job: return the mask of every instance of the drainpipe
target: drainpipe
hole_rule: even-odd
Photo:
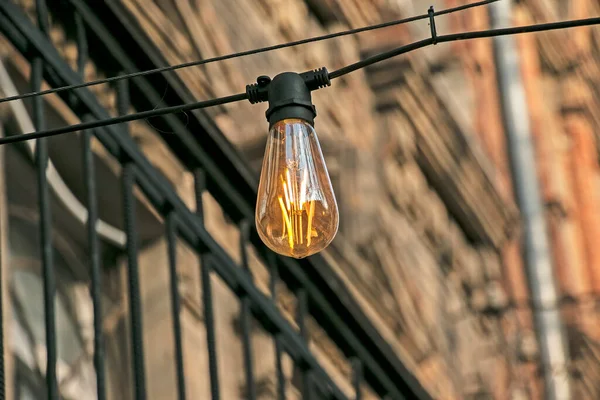
[[[545,400],[570,400],[570,383],[566,367],[568,357],[558,305],[558,299],[545,216],[545,212],[540,193],[540,184],[537,178],[536,158],[529,123],[529,115],[526,98],[522,82],[516,42],[512,36],[501,36],[493,39],[497,72],[505,127],[512,166],[513,179],[516,195],[522,218],[524,255],[529,287],[533,308],[533,312],[540,353],[540,360],[543,371],[545,390]],[[512,7],[512,0],[505,0],[491,5],[491,23],[493,28],[511,27]]]

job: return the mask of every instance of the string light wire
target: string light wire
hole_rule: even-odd
[[[439,43],[517,34],[547,31],[577,27],[596,25],[600,25],[600,17],[540,24],[525,26],[466,32],[438,36],[432,29],[432,37],[405,45],[389,51],[373,56],[331,72],[328,78],[335,79],[378,62],[425,47]],[[244,93],[208,100],[151,110],[105,119],[72,125],[15,136],[0,138],[0,145],[19,142],[53,136],[88,129],[96,128],[179,112],[195,110],[239,101],[248,99],[248,95]],[[435,14],[430,12],[427,17],[432,19]]]
[[[328,78],[333,79],[384,60],[421,48],[438,43],[468,40],[472,39],[528,33],[587,26],[600,24],[600,17],[593,18],[547,23],[525,26],[484,30],[436,36],[416,42],[367,58],[363,60],[339,69],[330,73]]]
[[[50,89],[42,91],[32,92],[0,99],[0,103],[77,89],[102,84],[112,83],[122,80],[145,76],[158,73],[174,71],[180,69],[212,63],[281,49],[341,37],[403,24],[429,18],[431,14],[423,14],[406,18],[369,26],[328,34],[281,44],[259,48],[201,60],[197,60],[180,64],[115,76],[103,79]],[[434,12],[435,16],[449,14],[485,5],[499,1],[500,0],[486,0]]]

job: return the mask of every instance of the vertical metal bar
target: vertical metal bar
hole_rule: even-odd
[[[50,200],[46,172],[48,161],[48,152],[46,139],[40,139],[36,145],[36,161],[37,167],[38,189],[42,259],[44,283],[44,296],[47,363],[46,371],[47,389],[51,399],[58,399],[58,390],[56,378],[56,361],[57,357],[56,346],[56,334],[54,301],[55,293],[55,280],[53,262],[53,256],[51,232],[51,219]],[[34,111],[36,123],[36,129],[40,130],[44,129],[40,117],[43,112],[41,101],[37,99],[33,101],[39,105],[34,107]],[[41,59],[34,59],[33,74],[40,77],[42,66]]]
[[[6,303],[4,297],[7,292],[8,286],[5,280],[7,275],[8,259],[7,254],[8,243],[7,236],[8,232],[7,215],[8,217],[7,208],[6,183],[6,173],[5,150],[4,146],[0,146],[0,239],[0,399],[6,399],[8,394],[12,399],[13,393],[8,393],[5,375],[5,368],[10,371],[10,367],[5,367],[4,347],[5,335],[5,318],[8,322],[7,311],[4,307]],[[0,138],[4,136],[4,126],[0,121]]]
[[[96,227],[98,218],[98,212],[95,170],[93,155],[91,148],[91,141],[94,134],[93,130],[82,131],[82,144],[85,186],[87,198],[88,218],[87,222],[91,285],[90,291],[92,300],[94,320],[93,324],[94,336],[94,353],[93,360],[96,373],[97,400],[106,400],[105,358],[103,328],[102,322],[103,318],[102,310],[101,269],[99,244]],[[76,40],[77,46],[77,70],[83,82],[84,78],[84,70],[88,57],[88,50],[87,41],[83,19],[79,13],[75,11]],[[83,122],[90,122],[93,118],[89,114],[83,117]]]
[[[176,255],[177,233],[176,217],[174,212],[170,212],[167,216],[166,226],[167,230],[167,239],[170,277],[170,286],[172,301],[173,325],[177,378],[178,400],[185,400],[185,380],[183,359],[182,338],[182,333],[180,321],[180,300],[178,282]]]
[[[251,318],[250,301],[247,296],[243,296],[241,300],[242,307],[241,312],[242,337],[244,357],[244,362],[246,382],[246,398],[250,400],[256,400],[256,387],[254,379],[253,360],[251,338]]]
[[[285,390],[286,380],[283,372],[282,359],[282,348],[281,337],[279,333],[274,334],[275,359],[277,386],[277,400],[285,400]],[[279,272],[276,258],[274,253],[268,252],[267,261],[270,271],[270,281],[269,285],[273,303],[277,305],[277,283],[279,279]]]
[[[39,139],[36,143],[36,159],[40,221],[41,259],[43,271],[44,287],[44,301],[47,362],[46,369],[46,381],[49,400],[58,400],[58,388],[56,370],[57,353],[55,311],[55,279],[53,261],[52,236],[51,237],[52,227],[50,200],[46,173],[48,162],[48,152],[47,139]],[[31,71],[31,83],[32,91],[40,91],[42,83],[44,70],[42,57],[35,57],[32,62]],[[37,131],[45,129],[45,120],[43,100],[40,96],[32,99],[34,122]],[[36,12],[38,25],[41,31],[47,35],[49,30],[49,25],[46,5],[44,0],[36,0]]]
[[[117,103],[117,110],[120,115],[124,115],[128,114],[130,106],[129,87],[129,80],[125,79],[117,81],[116,85]],[[121,125],[122,130],[129,134],[129,126],[125,123]],[[118,75],[124,75],[122,73]]]
[[[206,328],[209,370],[211,393],[212,400],[220,400],[217,359],[216,346],[215,328],[212,299],[211,274],[211,264],[208,256],[204,254],[202,249],[199,254],[199,258],[201,269],[202,300],[204,312],[204,319]],[[194,171],[196,210],[196,214],[201,222],[204,222],[202,195],[206,186],[206,180],[204,171],[198,168]]]
[[[301,336],[302,336],[306,342],[308,339],[308,334],[305,320],[308,313],[308,306],[306,290],[302,288],[297,291],[297,300],[296,321],[299,327]],[[312,396],[312,375],[311,371],[303,366],[300,366],[301,375],[302,393],[303,399],[311,400]]]
[[[205,173],[202,169],[198,168],[194,170],[194,186],[195,194],[196,210],[196,214],[202,223],[204,223],[204,211],[202,197],[204,191],[206,187],[206,180]]]
[[[212,293],[211,276],[212,268],[209,257],[200,255],[202,264],[201,268],[202,276],[202,293],[204,309],[204,317],[206,328],[208,355],[210,380],[211,386],[211,394],[212,400],[216,400],[220,399],[216,345],[216,341],[215,328],[212,298]]]
[[[54,301],[55,293],[55,280],[53,264],[53,254],[51,238],[51,219],[50,200],[46,173],[48,161],[48,149],[46,139],[39,139],[36,144],[36,159],[40,221],[41,256],[42,260],[44,284],[44,301],[47,357],[46,376],[47,388],[50,400],[58,399],[58,389],[56,377],[56,361],[57,357],[56,346],[56,334]],[[41,58],[35,58],[32,63],[32,91],[40,91],[43,72],[43,63]],[[35,97],[33,103],[34,123],[38,131],[45,129],[43,103],[41,97]]]
[[[127,246],[129,305],[131,324],[131,338],[135,394],[136,400],[145,400],[146,396],[142,322],[141,301],[137,252],[137,243],[135,209],[135,198],[133,190],[135,182],[135,165],[127,160],[123,166],[122,175],[124,206],[125,229],[127,240]],[[117,95],[118,111],[120,115],[127,114],[129,107],[129,98],[128,81],[122,80],[117,83]],[[124,123],[121,128],[128,133],[128,127]]]
[[[355,395],[355,400],[362,400],[362,395],[361,386],[363,378],[363,372],[362,363],[360,359],[356,358],[352,360],[352,378]]]
[[[137,254],[137,236],[135,230],[135,198],[133,193],[133,189],[135,180],[135,167],[131,162],[127,162],[123,167],[123,173],[122,178],[124,197],[125,228],[127,241],[128,280],[129,300],[129,308],[131,323],[131,333],[135,396],[136,400],[145,400],[146,396],[145,391],[145,378],[143,348],[142,317],[141,310],[141,299],[139,283],[139,276]]]
[[[88,243],[91,280],[91,286],[90,290],[92,299],[94,320],[93,326],[94,332],[94,366],[96,371],[97,387],[97,394],[98,400],[106,400],[106,394],[105,372],[104,361],[104,340],[102,330],[101,280],[99,243],[97,235],[96,226],[98,217],[97,206],[97,196],[94,161],[91,146],[91,139],[93,136],[93,130],[87,130],[82,132],[83,145],[82,143],[85,185],[87,197],[88,218],[87,223]],[[89,115],[83,118],[86,123],[92,119]]]
[[[241,317],[242,339],[244,358],[244,362],[246,381],[246,398],[252,400],[256,400],[256,387],[254,377],[252,341],[252,333],[251,320],[252,320],[250,299],[245,295],[241,295]],[[243,220],[240,224],[240,247],[242,264],[242,268],[250,275],[247,252],[246,248],[249,241],[250,225],[247,220]]]
[[[41,31],[47,36],[49,32],[49,27],[48,12],[45,0],[36,0],[36,14],[38,26]]]
[[[88,55],[88,46],[84,22],[82,16],[76,10],[74,14],[76,31],[77,55],[77,71],[83,82],[84,79],[85,65],[87,63]]]
[[[250,228],[250,223],[245,219],[240,222],[239,230],[240,228],[240,243],[239,241],[240,248],[241,260],[242,268],[249,274],[251,274],[249,267],[247,250],[247,246],[249,242]]]

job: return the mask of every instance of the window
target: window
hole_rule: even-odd
[[[12,311],[13,352],[15,359],[15,379],[17,399],[42,399],[41,392],[45,386],[44,374],[46,359],[46,339],[44,311],[44,294],[42,268],[39,256],[37,226],[21,219],[12,217],[9,221],[9,244],[10,288]],[[91,361],[86,351],[82,327],[78,317],[87,305],[78,300],[76,289],[79,283],[70,272],[74,265],[69,266],[61,251],[54,246],[54,265],[57,283],[55,300],[57,351],[57,375],[66,392],[85,394],[94,391],[93,383],[94,379]],[[74,386],[78,388],[66,390]]]
[[[9,346],[12,352],[14,369],[12,373],[16,400],[47,399],[45,376],[46,362],[46,341],[43,276],[40,248],[40,230],[36,188],[37,180],[31,156],[18,146],[6,147],[1,163],[5,174],[7,204],[0,204],[0,208],[8,211],[8,265],[9,288],[11,313]],[[64,202],[56,200],[55,191],[50,189],[51,202],[53,262],[56,285],[55,312],[57,362],[56,369],[60,394],[64,400],[95,398],[96,380],[93,358],[93,306],[89,288],[90,284],[86,229],[72,210],[68,211]],[[126,400],[131,389],[130,359],[122,277],[115,261],[121,250],[110,244],[101,242],[102,274],[102,301],[107,389],[110,398]],[[51,145],[50,156],[60,173],[67,171],[64,182],[75,197],[82,195],[83,178],[80,161],[77,157],[68,157],[58,162]],[[99,197],[99,211],[112,217],[120,202]],[[59,144],[66,155],[78,151],[79,139],[68,139]],[[4,121],[6,133],[21,132],[14,114]],[[109,167],[96,161],[98,175],[105,177]],[[114,187],[115,179],[99,181],[101,186]]]
[[[9,254],[11,310],[11,341],[14,360],[15,394],[17,400],[45,400],[47,395],[45,379],[46,357],[46,342],[42,264],[39,255],[38,227],[36,223],[12,216],[9,220]],[[68,238],[59,232],[53,232],[54,269],[56,281],[55,312],[57,355],[57,374],[61,396],[65,399],[93,398],[96,392],[95,371],[93,363],[93,315],[91,298],[89,294],[89,279],[86,273],[86,265],[78,260],[70,246]],[[112,323],[113,329],[105,330],[105,359],[109,392],[122,393],[130,390],[127,344],[127,333],[123,323]],[[117,295],[111,295],[108,290],[103,290],[102,303],[105,320],[113,320],[116,313],[118,320],[123,320],[123,308]],[[104,287],[110,287],[109,276],[103,276]]]

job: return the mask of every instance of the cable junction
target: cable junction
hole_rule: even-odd
[[[435,26],[432,26],[432,37],[408,44],[394,49],[365,59],[328,73],[324,68],[318,70],[326,73],[329,81],[379,62],[422,48],[444,42],[460,41],[481,38],[556,30],[600,24],[600,17],[507,28],[485,30],[443,35],[436,35]],[[247,92],[209,100],[151,110],[110,118],[19,135],[0,138],[0,145],[19,142],[101,127],[185,111],[190,111],[249,99],[249,89]],[[14,96],[0,100],[2,102],[29,97],[39,96],[44,94],[88,86],[97,83],[87,82],[89,83],[58,88],[43,92]],[[123,79],[181,68],[186,64],[110,78],[110,81]],[[428,18],[433,22],[433,16],[463,9],[468,6],[463,6],[435,13],[430,8],[428,15],[413,17],[402,21]],[[468,5],[471,7],[492,2],[492,0]],[[210,58],[204,62],[188,63],[188,66],[210,62]],[[316,85],[312,91],[329,85]],[[366,27],[358,31],[363,31],[378,28]],[[266,77],[260,77],[258,84],[264,81]],[[269,51],[264,49],[253,50],[254,52]],[[312,41],[317,41],[317,38],[304,40]],[[341,36],[344,32],[333,35]],[[234,55],[222,57],[233,58]],[[96,82],[104,84],[105,80]],[[256,86],[248,84],[248,88]],[[390,26],[391,22],[384,26]],[[310,74],[310,70],[304,74]],[[288,45],[277,45],[286,47]],[[382,27],[383,24],[375,27]]]
[[[40,91],[2,98],[0,99],[0,103],[71,90],[103,84],[111,83],[126,79],[130,79],[158,73],[168,72],[190,67],[203,65],[216,62],[287,48],[331,39],[341,37],[403,24],[425,19],[431,18],[431,13],[429,13],[388,22],[329,34],[314,37],[286,43],[249,50],[216,57],[148,70],[131,73],[88,82]],[[499,1],[500,0],[485,0],[443,10],[434,13],[433,15],[437,16],[449,14],[485,5]]]

